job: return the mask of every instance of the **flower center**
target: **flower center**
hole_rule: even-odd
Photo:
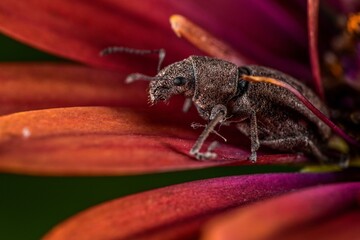
[[[359,13],[353,14],[350,15],[347,22],[347,30],[350,34],[355,36],[360,37],[360,11]]]
[[[337,82],[344,82],[354,89],[360,90],[360,11],[359,13],[351,14],[347,17],[346,21],[340,23],[342,29],[343,29],[341,33],[334,38],[331,43],[331,51],[326,52],[324,58],[326,67],[330,74],[330,78],[337,80]]]

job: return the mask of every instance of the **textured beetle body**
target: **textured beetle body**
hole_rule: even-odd
[[[292,151],[301,151],[314,155],[321,160],[326,160],[317,144],[326,142],[330,135],[330,128],[321,121],[288,90],[269,83],[253,83],[240,79],[242,75],[271,77],[290,84],[306,97],[312,104],[326,115],[328,115],[328,110],[314,92],[295,79],[283,73],[269,68],[258,66],[247,66],[239,67],[232,63],[222,60],[201,56],[192,56],[184,60],[170,65],[161,70],[150,84],[150,98],[152,102],[169,99],[173,94],[182,94],[191,99],[203,119],[212,120],[217,113],[213,111],[221,106],[226,114],[220,122],[230,118],[231,122],[235,121],[238,128],[242,133],[250,137],[251,141],[251,160],[256,161],[256,152],[260,145],[265,145],[279,150]],[[197,158],[209,158],[215,155],[201,155],[199,152],[203,139],[194,152]]]

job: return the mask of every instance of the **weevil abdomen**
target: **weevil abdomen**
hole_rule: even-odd
[[[286,89],[274,85],[269,83],[249,83],[247,90],[241,97],[235,99],[228,105],[229,111],[236,117],[244,118],[247,115],[249,120],[238,124],[237,126],[240,131],[251,138],[253,146],[258,141],[258,145],[265,145],[280,150],[289,151],[303,151],[314,155],[318,158],[325,159],[325,156],[321,152],[321,146],[329,137],[332,130],[320,120],[294,95]],[[306,97],[314,106],[328,116],[328,111],[326,107],[317,96],[317,95],[302,83],[291,77],[281,72],[269,68],[258,66],[245,66],[248,75],[273,78],[290,84]],[[255,146],[251,151],[255,153],[258,147]]]
[[[275,112],[282,112],[289,117],[292,113],[298,120],[309,121],[315,125],[320,135],[325,139],[329,138],[331,133],[331,129],[313,113],[294,95],[286,89],[269,83],[264,83],[258,84],[254,83],[250,83],[246,93],[249,100],[257,110],[257,112],[262,112],[267,115],[271,115],[271,111]],[[305,97],[318,109],[327,116],[329,116],[329,110],[315,93],[303,83],[284,73],[270,68],[259,66],[246,66],[250,74],[254,76],[263,76],[277,79],[278,80],[286,82],[295,88]]]

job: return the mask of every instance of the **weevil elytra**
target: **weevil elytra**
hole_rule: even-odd
[[[181,61],[176,62],[160,70],[154,78],[137,73],[129,75],[128,80],[145,79],[150,80],[149,93],[151,102],[165,101],[174,95],[183,94],[187,99],[191,99],[199,114],[208,123],[189,153],[198,159],[209,159],[216,158],[216,154],[210,149],[201,153],[201,148],[208,135],[213,132],[216,125],[230,121],[235,124],[238,130],[250,138],[251,144],[251,154],[248,158],[255,163],[257,156],[257,151],[261,145],[283,151],[302,152],[312,155],[321,161],[327,160],[327,156],[323,152],[323,147],[330,136],[332,130],[320,120],[297,98],[286,89],[267,83],[254,83],[246,81],[242,78],[242,75],[271,77],[290,84],[306,97],[310,102],[324,114],[328,116],[328,110],[315,93],[299,81],[281,72],[261,66],[239,66],[223,60],[204,56],[191,56]],[[104,49],[103,54],[115,52],[124,52],[124,48],[112,48]],[[130,49],[125,49],[126,52],[134,52]],[[141,49],[136,51],[141,55]]]

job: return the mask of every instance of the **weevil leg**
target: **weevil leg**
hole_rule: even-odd
[[[260,145],[258,135],[258,129],[257,122],[256,113],[257,112],[253,111],[250,116],[250,132],[251,150],[251,155],[249,156],[249,160],[253,162],[256,162],[257,160],[257,150],[259,149]]]
[[[211,144],[206,152],[200,152],[202,146],[205,141],[209,135],[214,129],[216,125],[224,120],[227,113],[227,110],[225,106],[221,105],[216,105],[212,110],[209,123],[205,128],[195,143],[190,151],[190,155],[194,156],[199,160],[213,159],[217,157],[216,153],[211,152],[216,145],[217,144]]]
[[[182,110],[184,113],[188,112],[192,104],[192,99],[190,98],[186,98],[184,102]]]
[[[240,122],[236,124],[236,128],[244,135],[248,137],[250,137],[249,132],[250,134],[250,125],[247,121],[250,119],[248,117],[244,119]]]
[[[291,150],[295,150],[298,148],[307,148],[311,154],[315,156],[316,158],[322,162],[326,162],[328,161],[328,157],[324,155],[317,145],[310,139],[307,137],[301,136],[297,137],[292,137],[280,139],[268,140],[262,140],[260,144],[268,146],[276,149]],[[286,146],[286,149],[284,149],[284,146]]]

